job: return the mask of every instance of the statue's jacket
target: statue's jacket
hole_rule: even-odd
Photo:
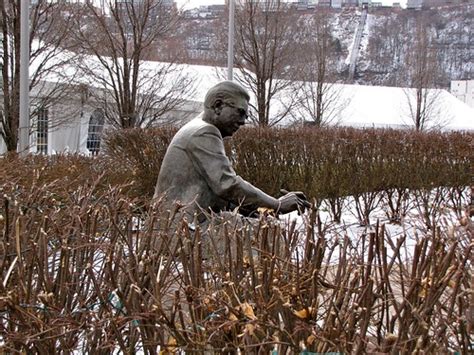
[[[199,116],[188,123],[179,130],[170,143],[162,163],[155,191],[155,199],[159,199],[164,206],[170,208],[178,202],[190,217],[198,216],[200,223],[205,217],[202,211],[213,212],[223,211],[231,206],[244,206],[248,210],[255,209],[259,206],[266,206],[273,198],[243,179],[235,173],[228,158],[225,153],[223,138],[219,130],[213,125],[206,122]]]

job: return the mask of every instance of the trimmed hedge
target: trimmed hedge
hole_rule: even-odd
[[[472,165],[474,154],[474,132],[420,132],[383,129],[328,128],[322,129],[305,127],[301,128],[242,128],[232,139],[226,140],[226,149],[236,171],[242,177],[270,194],[277,195],[281,189],[304,191],[309,197],[318,199],[333,198],[395,188],[428,189],[438,186],[469,186],[472,182]],[[159,128],[146,130],[136,129],[115,132],[106,138],[106,155],[116,174],[115,178],[132,183],[131,191],[139,196],[151,196],[166,148],[175,132],[176,128]]]
[[[161,127],[150,129],[130,129],[114,131],[104,137],[105,148],[104,153],[107,164],[114,173],[112,179],[117,183],[129,183],[129,193],[133,196],[139,197],[143,196],[147,198],[153,196],[154,190],[162,160],[169,144],[177,129],[173,127]]]

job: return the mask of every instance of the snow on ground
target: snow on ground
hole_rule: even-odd
[[[374,232],[377,224],[384,225],[385,231],[385,245],[387,248],[387,254],[389,258],[393,255],[392,242],[395,246],[399,238],[407,237],[403,244],[401,256],[403,260],[410,261],[413,255],[414,249],[420,239],[433,233],[433,231],[427,228],[423,219],[423,213],[416,203],[410,202],[411,207],[407,212],[406,216],[398,223],[393,223],[389,221],[384,209],[385,205],[382,203],[370,214],[370,225],[361,225],[356,215],[355,201],[353,197],[348,197],[342,214],[340,223],[335,223],[325,200],[318,209],[319,216],[321,220],[322,227],[325,231],[325,239],[331,243],[341,240],[346,236],[353,242],[354,250],[360,251],[362,239]],[[459,219],[454,208],[446,202],[440,209],[436,222],[441,229],[441,233],[446,234],[454,235],[460,227]],[[300,244],[300,261],[303,254],[305,230],[308,223],[308,213],[299,216],[297,212],[293,212],[286,215],[279,217],[283,224],[295,221],[301,237]],[[336,248],[336,252],[332,256],[330,262],[336,264],[340,258]],[[467,188],[463,199],[467,204],[468,198]]]
[[[362,53],[366,52],[369,42],[369,36],[372,29],[371,28],[372,26],[375,22],[375,16],[369,13],[367,13],[365,24],[362,35],[359,51],[359,57],[361,57]]]

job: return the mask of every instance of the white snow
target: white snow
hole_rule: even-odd
[[[405,238],[402,248],[401,258],[406,261],[410,261],[413,255],[415,246],[420,241],[420,237],[428,235],[432,233],[424,223],[423,214],[417,203],[411,202],[405,217],[401,219],[400,224],[390,222],[384,210],[387,206],[382,200],[370,215],[370,225],[361,225],[356,215],[355,199],[351,196],[347,196],[339,224],[334,222],[328,208],[327,201],[323,201],[318,210],[318,214],[322,224],[326,241],[333,243],[348,237],[354,245],[358,246],[362,239],[370,233],[374,233],[377,223],[385,228],[384,238],[388,256],[392,257],[394,251],[391,247],[392,243],[396,245],[398,239]],[[456,208],[446,201],[442,205],[436,218],[436,223],[441,229],[442,233],[459,235],[463,233],[459,218],[456,214]],[[309,218],[308,212],[300,216],[296,211],[279,217],[283,223],[288,225],[295,221],[300,233],[299,250],[297,251],[301,260],[305,244],[305,231]],[[337,248],[329,261],[338,264],[339,256]],[[464,198],[466,204],[469,196],[466,188]],[[409,201],[416,199],[412,194]],[[360,250],[365,256],[367,251]],[[433,195],[437,192],[433,191]]]

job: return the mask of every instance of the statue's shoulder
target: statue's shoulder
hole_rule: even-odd
[[[213,134],[220,135],[219,130],[213,125],[204,121],[201,117],[197,117],[189,122],[180,129],[178,133],[184,137],[196,137],[205,134]]]

